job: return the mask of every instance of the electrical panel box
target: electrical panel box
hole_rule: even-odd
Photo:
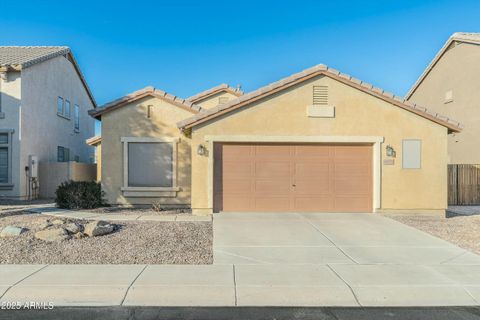
[[[29,171],[29,177],[32,178],[38,178],[38,157],[34,155],[29,155],[29,165],[28,163]]]

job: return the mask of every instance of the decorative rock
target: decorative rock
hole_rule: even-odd
[[[85,225],[84,232],[86,234],[91,237],[105,235],[110,233],[114,231],[114,226],[105,221],[94,221],[89,223]]]
[[[64,221],[59,219],[55,219],[57,220],[53,220],[51,223],[54,225],[60,225],[64,224]]]
[[[12,237],[17,236],[27,231],[28,229],[20,227],[10,226],[6,226],[0,233],[0,237]]]
[[[64,228],[65,229],[70,233],[75,234],[81,231],[81,226],[73,222],[65,225]]]
[[[69,239],[70,237],[65,229],[61,228],[57,229],[52,229],[39,231],[35,233],[35,237],[38,239],[45,241],[52,242],[57,241],[61,241]]]
[[[85,237],[87,237],[87,235],[81,232],[79,232],[75,234],[72,236],[76,239],[81,239]]]
[[[52,224],[47,222],[39,225],[39,229],[43,230],[48,228],[52,226]]]

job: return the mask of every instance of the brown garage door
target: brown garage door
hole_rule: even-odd
[[[272,211],[309,212],[372,212],[372,145],[366,145],[270,144],[215,144],[214,168],[214,212],[225,211],[263,212]]]

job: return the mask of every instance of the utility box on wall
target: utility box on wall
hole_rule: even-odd
[[[29,155],[29,161],[28,165],[29,171],[29,177],[32,178],[38,178],[38,157],[34,155]]]

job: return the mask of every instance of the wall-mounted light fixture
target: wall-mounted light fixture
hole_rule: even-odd
[[[389,157],[396,157],[396,152],[392,146],[391,145],[387,145],[386,148],[386,155]]]
[[[200,144],[199,144],[197,148],[197,154],[202,156],[206,154],[206,147],[204,145]]]

